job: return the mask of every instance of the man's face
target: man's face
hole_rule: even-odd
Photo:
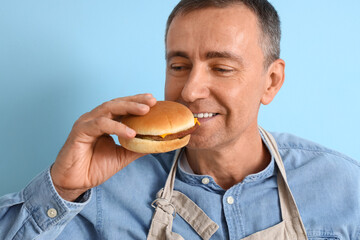
[[[216,149],[234,143],[243,134],[257,127],[257,115],[265,88],[265,73],[263,65],[264,57],[259,42],[260,30],[257,24],[257,16],[244,6],[238,5],[221,9],[215,8],[209,8],[191,12],[185,15],[175,17],[169,28],[166,45],[167,51],[167,62],[165,92],[165,99],[179,102],[189,107],[194,114],[200,114],[199,120],[201,124],[200,128],[192,135],[188,148],[205,149]]]

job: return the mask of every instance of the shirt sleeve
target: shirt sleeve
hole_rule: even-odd
[[[61,198],[55,189],[50,176],[50,168],[36,176],[21,192],[6,195],[0,198],[0,239],[6,240],[25,239],[42,239],[46,236],[47,239],[55,239],[65,227],[84,207],[91,200],[92,191],[90,190],[85,193],[79,203],[69,202]]]

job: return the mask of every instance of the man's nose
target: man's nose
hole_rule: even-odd
[[[209,84],[210,84],[209,77],[210,77],[207,72],[205,68],[202,68],[197,66],[193,66],[188,76],[188,78],[181,93],[181,95],[184,101],[189,102],[194,102],[199,99],[203,99],[208,97],[210,93]]]

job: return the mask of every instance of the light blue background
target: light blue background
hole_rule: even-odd
[[[19,190],[39,172],[52,163],[71,129],[73,123],[79,116],[105,101],[122,96],[151,91],[158,99],[163,99],[164,75],[165,66],[163,37],[167,16],[178,1],[126,1],[112,0],[104,1],[64,0],[6,1],[0,0],[0,131],[0,195]],[[360,160],[359,121],[360,115],[358,95],[360,84],[360,13],[360,1],[354,0],[335,1],[315,0],[288,1],[272,0],[282,19],[282,57],[286,62],[286,82],[273,103],[261,109],[260,124],[270,131],[285,131],[299,135],[344,153],[356,159]]]

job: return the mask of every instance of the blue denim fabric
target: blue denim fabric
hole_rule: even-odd
[[[21,192],[4,196],[0,200],[0,239],[87,239],[146,239],[153,212],[151,205],[157,192],[164,186],[173,158],[174,152],[160,154],[148,155],[135,161],[103,184],[87,192],[83,199],[84,203],[71,203],[63,200],[56,192],[51,181],[48,169],[40,174]],[[313,143],[288,134],[273,134],[278,144],[280,154],[283,159],[289,183],[310,240],[360,239],[360,164],[346,156]],[[211,176],[202,176],[184,172],[179,166],[175,183],[175,189],[187,195],[220,227],[211,239],[241,239],[253,233],[271,227],[281,221],[276,178],[277,170],[273,159],[266,169],[258,173],[247,176],[244,180],[226,191],[216,184]],[[173,225],[173,231],[178,233],[186,239],[200,239],[196,233],[180,216],[176,216]],[[58,214],[53,218],[47,217],[47,211],[50,207],[56,209]],[[227,199],[231,195],[234,199],[234,204],[228,204]],[[204,177],[211,179],[208,184],[201,183]]]

